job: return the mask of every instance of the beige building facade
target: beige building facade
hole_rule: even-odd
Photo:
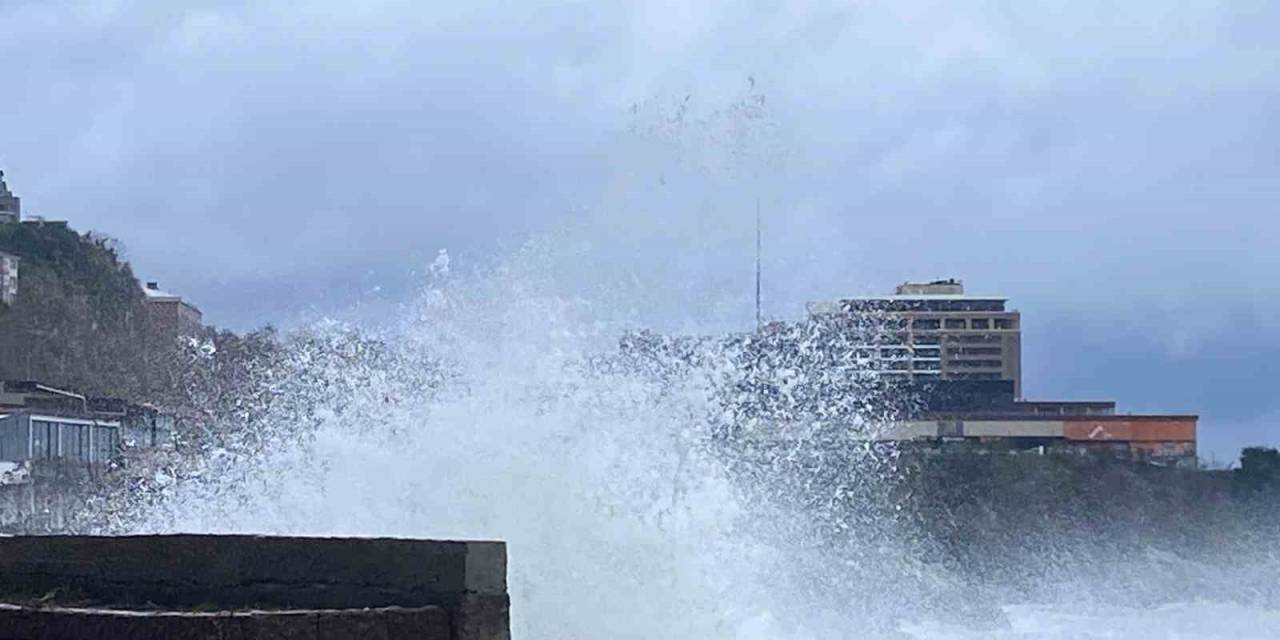
[[[891,329],[885,338],[869,346],[882,361],[885,373],[916,381],[943,380],[1004,380],[1013,382],[1015,398],[1022,398],[1021,361],[1021,317],[1019,311],[1007,309],[1005,297],[968,295],[961,280],[950,279],[923,283],[908,282],[898,286],[893,295],[880,297],[861,297],[809,304],[811,315],[880,315]]]

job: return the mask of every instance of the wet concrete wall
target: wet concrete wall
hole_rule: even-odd
[[[0,605],[0,638],[7,640],[322,640],[449,640],[453,638],[448,612],[439,607],[405,609],[393,608],[309,611],[198,612],[132,611]]]
[[[29,638],[142,637],[249,638],[327,638],[331,637],[420,638],[427,640],[505,640],[509,638],[505,547],[504,543],[376,539],[177,535],[116,537],[46,536],[0,538],[0,600],[13,605],[0,608],[0,640],[25,640]],[[103,635],[96,630],[136,626],[129,636]],[[333,635],[338,629],[366,628],[365,633]],[[68,625],[86,633],[67,634]],[[174,624],[186,630],[175,637]]]

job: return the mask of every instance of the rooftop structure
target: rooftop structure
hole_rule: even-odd
[[[10,191],[4,179],[4,173],[0,170],[0,223],[16,223],[21,221],[21,204],[20,199]]]
[[[941,295],[964,295],[964,290],[962,281],[952,278],[945,280],[940,280],[924,283],[905,282],[896,287],[895,293],[900,296]]]
[[[812,316],[882,316],[891,330],[885,340],[870,346],[878,350],[878,356],[886,361],[886,373],[919,382],[938,380],[1007,380],[1012,382],[1015,397],[1021,397],[1021,336],[1019,311],[1006,309],[1007,297],[966,294],[963,283],[955,278],[921,283],[907,282],[897,286],[894,295],[875,297],[853,297],[827,302],[811,303],[808,308]]]

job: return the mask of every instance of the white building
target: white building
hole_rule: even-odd
[[[0,303],[11,308],[16,302],[18,291],[18,270],[20,259],[10,254],[0,252]]]

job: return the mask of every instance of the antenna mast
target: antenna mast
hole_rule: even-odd
[[[762,242],[760,201],[758,196],[756,202],[756,238],[755,283],[755,308],[756,328],[758,332],[762,326],[761,303],[761,260]]]

